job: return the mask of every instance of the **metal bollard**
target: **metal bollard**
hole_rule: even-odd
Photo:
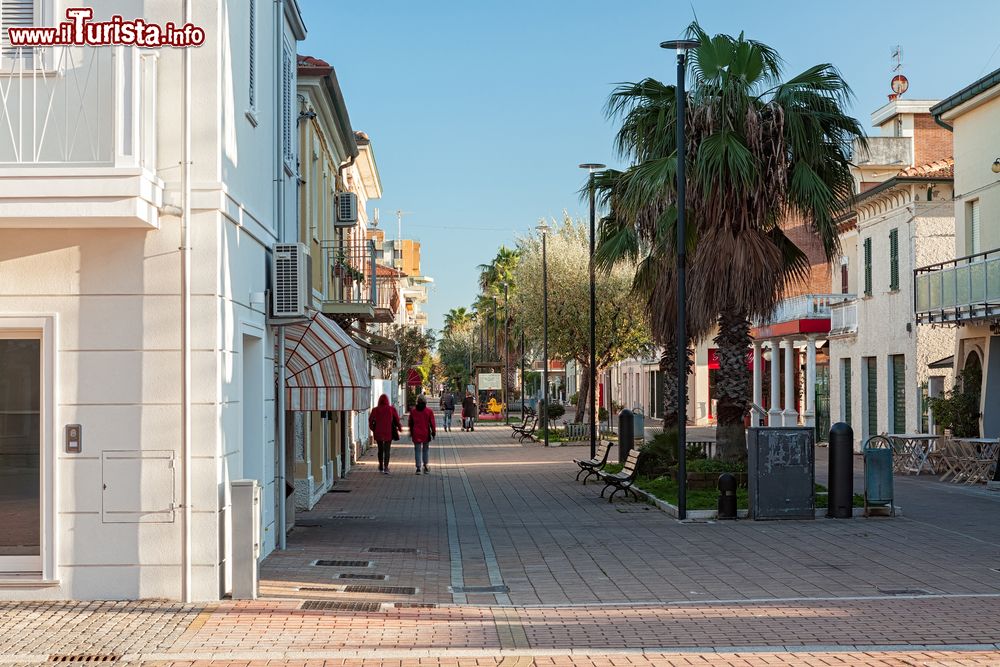
[[[737,519],[737,482],[735,477],[729,473],[724,473],[719,476],[718,483],[719,494],[718,503],[718,519]]]
[[[627,459],[628,454],[634,443],[634,420],[633,413],[627,409],[623,409],[619,414],[619,464],[624,465]]]
[[[850,425],[839,421],[831,427],[829,438],[828,502],[827,517],[836,518],[851,518],[853,514],[853,452],[854,432]]]

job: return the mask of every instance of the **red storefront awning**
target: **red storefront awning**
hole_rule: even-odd
[[[365,411],[371,409],[370,380],[365,353],[350,336],[334,322],[321,313],[317,313],[308,322],[285,326],[286,409],[293,411]]]

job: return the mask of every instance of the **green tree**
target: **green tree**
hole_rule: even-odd
[[[589,398],[587,379],[589,375],[589,247],[588,232],[585,225],[566,216],[561,224],[556,222],[547,237],[548,293],[548,336],[550,358],[575,359],[584,373],[579,395]],[[598,374],[615,362],[648,350],[650,343],[645,303],[635,298],[631,288],[636,266],[621,262],[615,267],[597,274],[596,357]],[[515,312],[528,337],[537,343],[543,339],[543,308],[541,239],[537,236],[531,236],[520,240],[521,258],[515,273],[515,281],[521,286],[514,301]],[[592,409],[587,399],[578,402],[575,421],[580,422]]]
[[[421,332],[418,328],[406,325],[393,325],[388,328],[385,337],[395,342],[399,351],[399,361],[398,376],[400,384],[405,384],[408,372],[411,368],[419,369],[425,358],[434,346],[436,337],[433,330]],[[382,370],[387,372],[394,364],[395,360],[387,358],[383,362]]]
[[[689,311],[694,335],[704,334],[706,323],[717,322],[720,368],[717,382],[719,443],[726,457],[745,457],[743,423],[749,407],[750,385],[745,360],[751,319],[768,317],[789,285],[808,271],[807,257],[782,231],[781,222],[789,216],[801,216],[821,240],[828,257],[835,256],[839,243],[833,215],[854,190],[849,161],[852,142],[865,142],[860,124],[843,111],[852,93],[838,71],[831,64],[819,64],[783,81],[781,58],[774,49],[757,41],[721,34],[710,37],[696,21],[686,32],[701,45],[689,52],[689,88],[686,100],[687,200],[689,275]],[[613,256],[613,244],[639,254],[661,272],[653,280],[652,298],[659,309],[652,321],[669,327],[676,307],[674,282],[666,268],[675,253],[676,193],[676,109],[674,87],[650,78],[618,87],[609,100],[608,113],[622,122],[615,141],[620,154],[634,163],[627,170],[601,178],[602,197],[611,207],[606,254]],[[669,332],[660,330],[657,340],[669,339]]]

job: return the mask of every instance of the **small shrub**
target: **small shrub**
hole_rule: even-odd
[[[955,437],[979,437],[980,397],[982,376],[979,368],[967,368],[959,373],[954,388],[949,391],[945,397],[930,398],[928,402],[939,428],[950,429]]]
[[[549,420],[558,420],[564,415],[566,411],[564,406],[555,402],[554,404],[550,404],[547,408],[547,412]]]
[[[700,473],[726,473],[724,472],[737,473],[746,472],[747,468],[745,464],[741,462],[702,458],[703,459],[688,460],[686,463],[686,471]]]

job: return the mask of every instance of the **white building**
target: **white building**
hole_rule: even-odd
[[[184,4],[95,0],[95,21],[119,14],[161,24],[190,22],[205,30],[206,42],[198,48],[142,49],[118,46],[4,49],[0,59],[3,116],[16,130],[0,137],[0,442],[0,503],[7,517],[0,541],[0,598],[130,598],[217,599],[231,589],[232,547],[230,481],[255,478],[262,487],[261,555],[279,543],[282,490],[276,434],[273,337],[268,327],[265,297],[270,247],[295,235],[297,149],[294,140],[295,44],[306,35],[296,2],[199,0],[190,16],[180,15]],[[73,1],[33,0],[34,22],[50,26]]]

